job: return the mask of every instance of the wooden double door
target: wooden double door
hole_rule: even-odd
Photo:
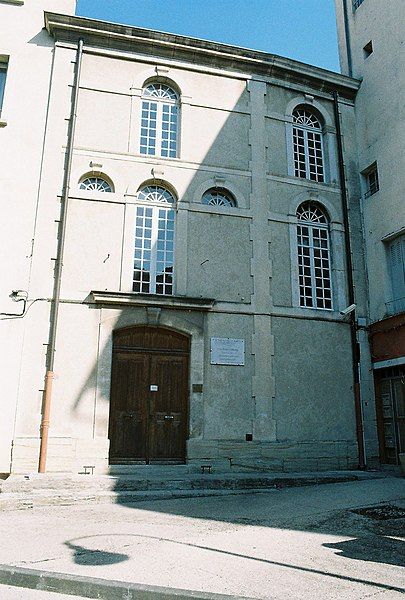
[[[169,330],[153,327],[132,327],[114,332],[110,408],[109,436],[110,440],[110,464],[152,463],[180,463],[185,461],[188,426],[188,382],[189,360],[189,339],[185,336]]]

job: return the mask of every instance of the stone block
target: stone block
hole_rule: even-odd
[[[213,458],[218,457],[218,440],[202,440],[190,439],[187,443],[187,456],[188,460],[192,459],[196,459]]]

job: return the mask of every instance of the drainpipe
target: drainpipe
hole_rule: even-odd
[[[352,255],[350,236],[350,229],[348,211],[348,196],[347,192],[344,160],[339,108],[339,97],[337,91],[333,92],[334,112],[337,138],[338,160],[344,227],[344,232],[346,263],[348,290],[348,305],[355,304]],[[362,470],[366,469],[363,418],[360,391],[359,363],[360,357],[359,345],[357,339],[357,332],[355,311],[350,314],[350,324],[354,394],[354,399],[356,423],[356,431],[359,460],[358,468]]]
[[[52,386],[54,375],[54,364],[60,299],[61,281],[66,231],[72,160],[77,113],[78,96],[83,50],[83,39],[79,40],[76,54],[74,82],[73,86],[70,119],[68,131],[66,154],[61,203],[61,212],[59,226],[57,255],[55,263],[55,276],[54,291],[51,310],[50,328],[47,357],[47,369],[45,377],[45,382],[40,430],[40,444],[38,473],[46,473],[46,465],[50,419],[50,413],[52,397]]]
[[[348,12],[347,0],[343,0],[344,23],[346,51],[347,57],[348,70],[348,74],[351,78],[353,76],[352,57],[351,47],[350,34],[350,30]]]

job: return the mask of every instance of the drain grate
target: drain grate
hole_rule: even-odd
[[[405,518],[405,509],[394,505],[386,504],[382,505],[352,510],[351,512],[357,514],[376,520],[381,520],[398,519]]]

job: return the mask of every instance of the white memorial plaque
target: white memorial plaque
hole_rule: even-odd
[[[222,365],[230,365],[243,366],[245,363],[244,357],[245,351],[245,339],[217,338],[211,338],[211,364]]]

